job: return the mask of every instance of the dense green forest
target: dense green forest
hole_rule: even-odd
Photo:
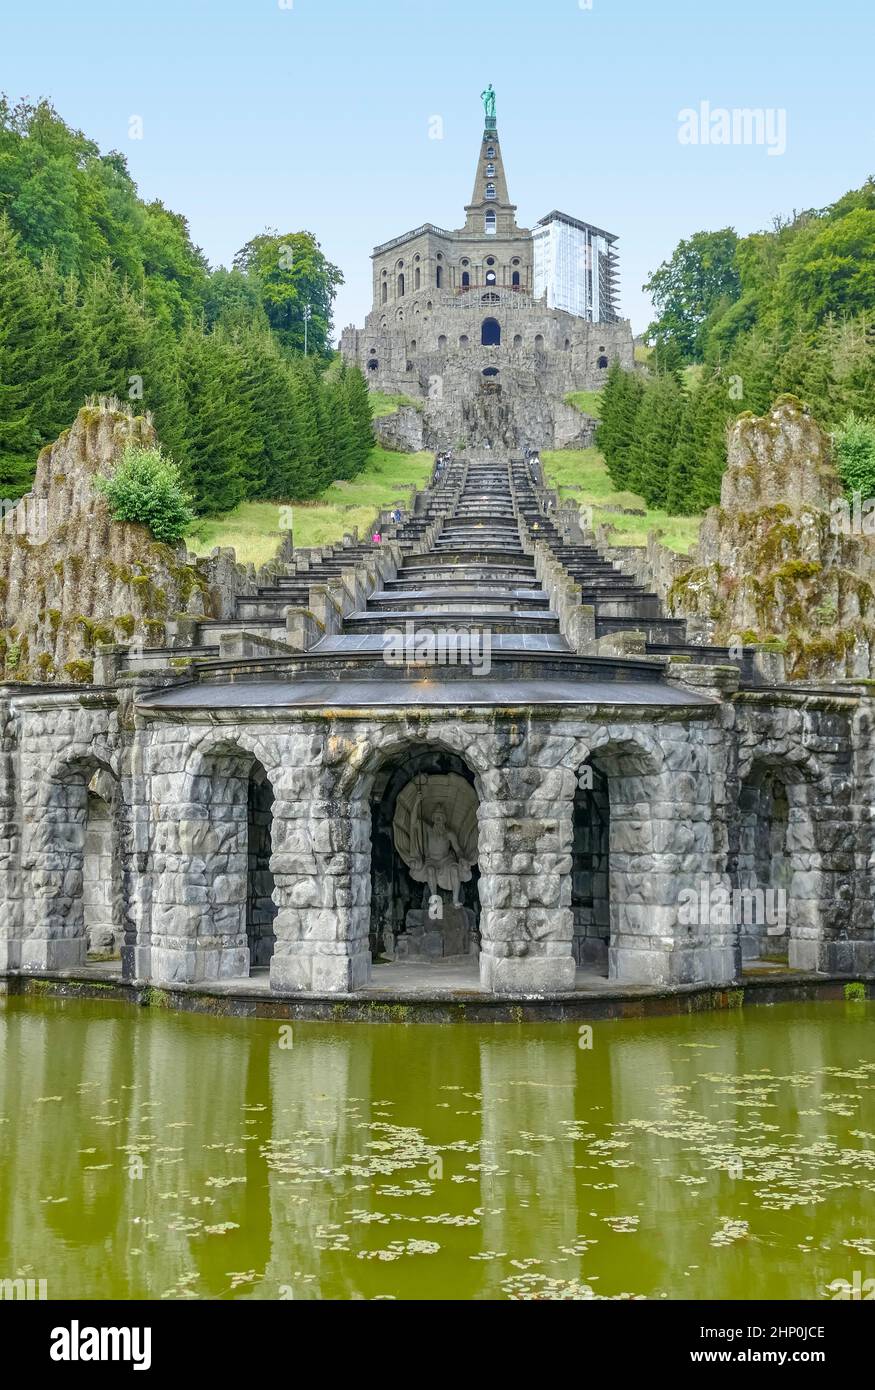
[[[648,374],[624,373],[614,364],[604,391],[598,440],[615,485],[643,495],[649,505],[680,514],[693,514],[719,501],[727,423],[743,412],[763,413],[781,393],[804,399],[822,425],[841,436],[850,431],[870,437],[875,471],[875,181],[871,179],[830,206],[777,221],[771,230],[739,239],[731,228],[699,233],[683,242],[647,282],[658,316],[647,332],[654,349]]]
[[[360,373],[332,360],[330,341],[334,295],[343,278],[308,232],[258,235],[237,253],[232,269],[212,270],[191,239],[185,219],[157,202],[142,202],[120,153],[103,154],[91,140],[67,126],[48,103],[12,105],[0,96],[0,496],[17,496],[30,485],[38,450],[69,425],[88,394],[110,393],[152,412],[164,448],[176,461],[199,513],[220,513],[247,499],[307,499],[334,480],[353,478],[364,465],[373,442],[367,386]],[[305,305],[309,307],[309,356],[302,356]]]

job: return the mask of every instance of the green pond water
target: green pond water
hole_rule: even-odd
[[[612,1297],[827,1299],[834,1280],[875,1279],[875,1005],[854,1002],[765,1007],[692,1017],[595,1023],[591,1049],[576,1025],[295,1024],[215,1019],[97,1002],[0,999],[0,1278],[46,1278],[49,1298],[540,1299]]]

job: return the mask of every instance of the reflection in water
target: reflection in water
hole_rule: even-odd
[[[875,1138],[873,1005],[791,1005],[718,1015],[595,1024],[592,1050],[580,1048],[577,1026],[296,1024],[206,1018],[92,1002],[7,1000],[0,1005],[0,1277],[46,1278],[50,1298],[570,1298],[631,1296],[681,1298],[819,1298],[833,1280],[875,1276]]]

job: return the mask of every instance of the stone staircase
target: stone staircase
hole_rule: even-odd
[[[216,665],[243,659],[278,659],[292,650],[319,664],[346,659],[355,664],[380,657],[396,634],[413,641],[423,634],[488,634],[492,652],[507,659],[626,655],[740,665],[744,679],[754,679],[751,652],[731,658],[728,649],[689,643],[685,621],[664,616],[658,598],[600,554],[589,539],[569,524],[554,493],[545,487],[536,466],[485,451],[436,464],[430,487],[415,495],[398,524],[384,513],[381,523],[382,543],[347,538],[344,544],[295,553],[293,568],[253,594],[237,596],[233,615],[221,620],[188,620],[171,626],[170,645],[139,653],[129,670],[157,670],[199,659]]]
[[[523,548],[511,490],[508,464],[469,462],[452,508],[443,517],[426,551],[405,554],[395,577],[386,581],[381,590],[370,595],[363,610],[344,619],[344,634],[382,635],[387,628],[402,626],[409,632],[481,629],[504,639],[538,636],[559,637],[558,617],[550,608],[549,598],[536,577],[533,558]]]

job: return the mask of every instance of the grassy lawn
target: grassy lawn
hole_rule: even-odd
[[[569,392],[565,397],[565,403],[574,407],[580,411],[597,419],[600,419],[600,392],[583,390]]]
[[[370,399],[374,418],[381,418],[395,413],[400,407],[405,405],[421,411],[423,407],[423,403],[403,394],[388,394],[373,390],[370,394]]]
[[[617,491],[607,473],[603,457],[596,447],[578,451],[568,450],[544,452],[541,456],[547,478],[563,497],[593,508],[595,524],[606,523],[615,527],[614,540],[617,545],[645,545],[649,530],[661,530],[664,544],[676,551],[686,554],[697,539],[700,518],[671,516],[660,510],[647,509],[643,499],[633,493]],[[610,505],[642,509],[643,515],[630,516],[604,510]]]
[[[431,453],[405,454],[375,447],[367,467],[355,480],[332,483],[316,501],[292,503],[294,540],[297,547],[311,547],[339,541],[345,532],[358,528],[361,536],[380,510],[396,504],[406,505],[411,487],[424,485],[433,464]],[[263,565],[272,559],[280,542],[280,503],[248,502],[222,517],[201,520],[186,543],[196,554],[205,555],[217,546],[234,546],[239,562]]]

